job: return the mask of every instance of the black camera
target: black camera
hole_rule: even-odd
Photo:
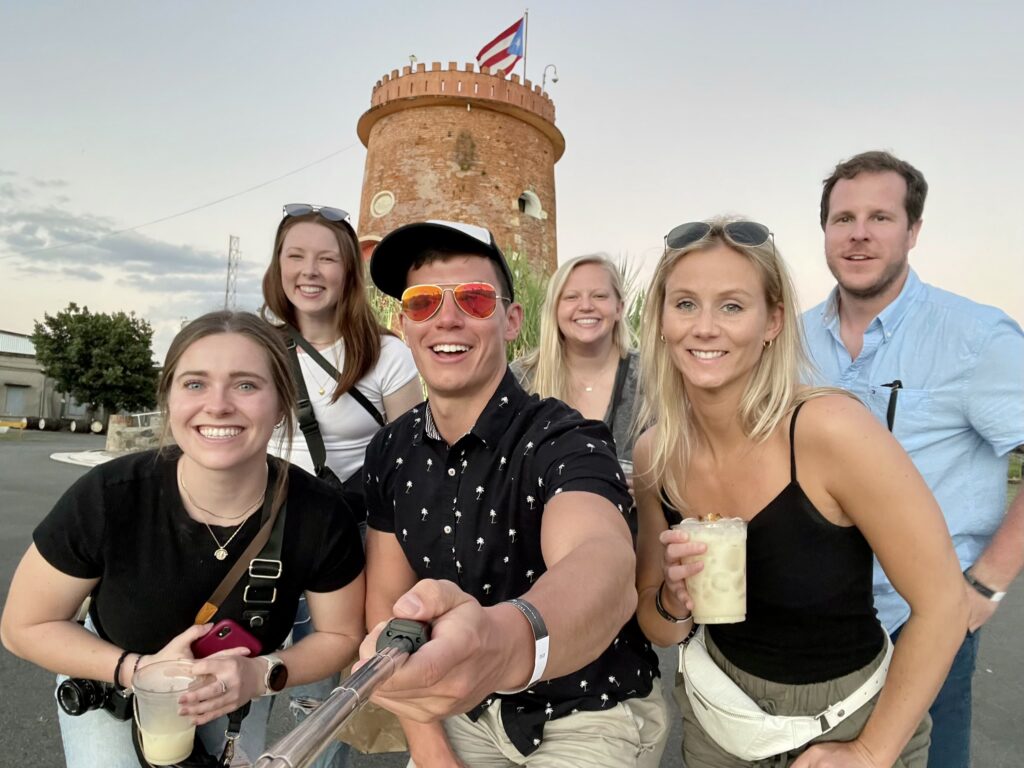
[[[57,698],[60,707],[69,715],[78,716],[95,709],[103,709],[117,720],[126,721],[132,718],[132,696],[128,691],[122,692],[116,689],[112,684],[93,680],[70,678],[61,682],[57,689]]]

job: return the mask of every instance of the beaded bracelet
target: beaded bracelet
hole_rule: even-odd
[[[688,617],[681,618],[677,617],[667,611],[663,605],[661,596],[662,590],[666,584],[664,580],[656,591],[655,602],[655,606],[660,616],[671,623],[680,624],[693,620],[692,612]]]
[[[126,687],[122,687],[120,683],[120,672],[124,661],[131,652],[126,650],[120,656],[115,667],[113,677],[113,681],[115,689],[122,693],[126,691],[130,686]]]

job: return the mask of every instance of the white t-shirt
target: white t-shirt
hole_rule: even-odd
[[[363,465],[366,447],[380,426],[363,407],[347,393],[332,405],[330,401],[336,384],[333,378],[299,347],[298,352],[299,362],[325,447],[328,465],[343,482]],[[418,374],[410,351],[403,341],[393,336],[383,335],[381,339],[381,354],[375,367],[355,385],[384,416],[384,398],[396,392],[416,378]],[[289,455],[283,429],[276,432],[270,443],[269,451],[312,473],[314,466],[306,441],[296,423],[294,427],[295,436]],[[344,365],[344,341],[338,340],[335,344],[319,352],[340,371]]]

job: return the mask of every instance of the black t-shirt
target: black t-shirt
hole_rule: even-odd
[[[369,527],[395,535],[418,578],[450,579],[486,607],[525,594],[546,569],[541,546],[541,524],[545,505],[558,493],[573,491],[591,492],[611,501],[625,516],[631,512],[631,502],[607,425],[586,419],[561,401],[528,395],[508,371],[471,431],[449,447],[436,431],[428,407],[418,406],[376,434],[367,450],[364,475]],[[531,754],[542,741],[544,722],[582,710],[599,710],[629,698],[647,696],[658,673],[657,658],[633,617],[623,627],[614,641],[596,660],[572,674],[539,683],[521,694],[502,696],[502,721],[507,734],[520,753]],[[492,700],[488,698],[468,714],[475,720]]]
[[[194,622],[196,614],[257,533],[260,514],[250,516],[227,547],[228,557],[220,562],[213,556],[217,546],[205,525],[190,518],[182,505],[176,478],[177,450],[161,454],[151,451],[118,458],[93,469],[72,485],[34,532],[33,539],[41,555],[59,571],[74,577],[100,580],[93,592],[90,615],[101,637],[136,653],[155,653]],[[298,468],[289,466],[287,508],[281,558],[284,567],[277,583],[277,597],[266,626],[260,633],[264,653],[282,644],[293,623],[299,597],[303,591],[328,592],[344,587],[362,572],[364,561],[358,527],[343,500],[330,487]],[[242,621],[241,593],[247,580],[244,575],[217,615]],[[269,459],[268,495],[273,491],[279,460]],[[211,526],[222,544],[237,528]]]

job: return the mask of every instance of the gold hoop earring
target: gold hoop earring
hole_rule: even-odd
[[[765,341],[764,340],[763,347],[765,349],[769,349],[773,346],[774,339],[769,339]]]
[[[665,338],[663,334],[661,334],[660,333],[659,338],[662,343],[665,343]]]

